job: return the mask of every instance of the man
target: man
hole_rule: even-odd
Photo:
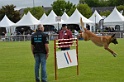
[[[59,46],[64,46],[66,47],[62,47],[61,50],[69,50],[71,48],[67,45],[71,45],[73,43],[64,43],[62,42],[72,42],[72,40],[61,40],[64,39],[68,39],[72,38],[72,32],[71,31],[67,29],[67,25],[66,24],[62,24],[62,29],[59,33],[58,39],[62,39],[58,41],[60,42],[58,43],[62,43],[62,44],[59,44]]]
[[[40,82],[39,73],[40,63],[41,65],[41,78],[42,82],[47,82],[46,66],[46,60],[48,57],[49,53],[49,49],[48,44],[49,44],[48,39],[45,33],[43,33],[44,29],[43,25],[39,24],[38,27],[37,31],[35,31],[37,32],[33,34],[31,38],[31,49],[35,59],[35,78],[36,82]]]

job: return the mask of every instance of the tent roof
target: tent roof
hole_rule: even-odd
[[[96,9],[95,11],[89,19],[89,20],[93,21],[94,24],[96,22],[97,23],[102,19],[103,19],[99,14]]]
[[[9,18],[5,15],[1,21],[0,22],[0,26],[3,27],[7,27],[14,26],[16,24],[14,23],[13,22],[9,20]]]
[[[56,19],[57,15],[55,14],[53,10],[52,10],[46,19],[44,19],[41,23],[45,25],[50,25],[59,23],[56,21]],[[63,22],[63,20],[60,21]]]
[[[65,11],[64,13],[61,17],[62,20],[66,21],[69,17],[66,13]]]
[[[76,9],[69,19],[68,19],[63,23],[68,24],[79,24],[80,22],[80,18],[82,17],[83,22],[86,23],[92,23],[92,21],[91,21],[85,17]]]
[[[26,16],[25,14],[22,18],[22,19],[19,20],[16,24],[16,26],[25,26],[36,25],[40,24],[40,21],[35,18],[29,11]]]
[[[42,22],[43,20],[47,18],[47,15],[44,13],[40,19],[38,20]]]
[[[113,11],[111,13],[107,18],[106,17],[104,21],[105,23],[110,22],[124,22],[124,18],[117,9],[116,6]]]

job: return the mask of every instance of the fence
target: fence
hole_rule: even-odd
[[[0,36],[0,41],[30,41],[31,39],[31,35],[12,35],[8,36]],[[119,38],[124,38],[124,33],[122,32],[101,32],[99,33],[95,33],[98,35],[103,35],[101,36],[108,35],[116,34],[116,37]],[[50,40],[58,39],[58,34],[52,34],[48,35],[49,39]],[[73,37],[75,37],[76,39],[77,35],[76,37],[73,33]]]
[[[115,37],[118,38],[124,38],[123,32],[101,32],[99,33],[103,36],[111,35],[115,34]],[[99,34],[98,32],[97,34]]]
[[[3,41],[29,41],[31,39],[31,35],[12,35],[10,36],[0,36],[0,40]]]

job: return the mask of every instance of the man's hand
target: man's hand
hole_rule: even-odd
[[[49,54],[48,52],[46,55],[46,60],[48,58]]]
[[[48,58],[49,54],[49,49],[48,44],[45,44],[45,48],[47,53],[46,56],[46,60]]]
[[[33,56],[35,55],[34,52],[34,45],[31,44],[31,49]]]

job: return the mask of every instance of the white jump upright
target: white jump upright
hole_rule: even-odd
[[[58,78],[57,71],[57,67],[59,69],[68,67],[72,66],[76,66],[77,68],[77,75],[79,75],[79,70],[78,55],[78,42],[77,38],[72,38],[70,39],[58,39],[54,40],[54,60],[55,74],[55,80],[59,79]],[[75,47],[71,50],[59,51],[57,51],[57,48],[66,48],[67,47]],[[59,41],[63,41],[64,40],[66,41],[59,43]]]

